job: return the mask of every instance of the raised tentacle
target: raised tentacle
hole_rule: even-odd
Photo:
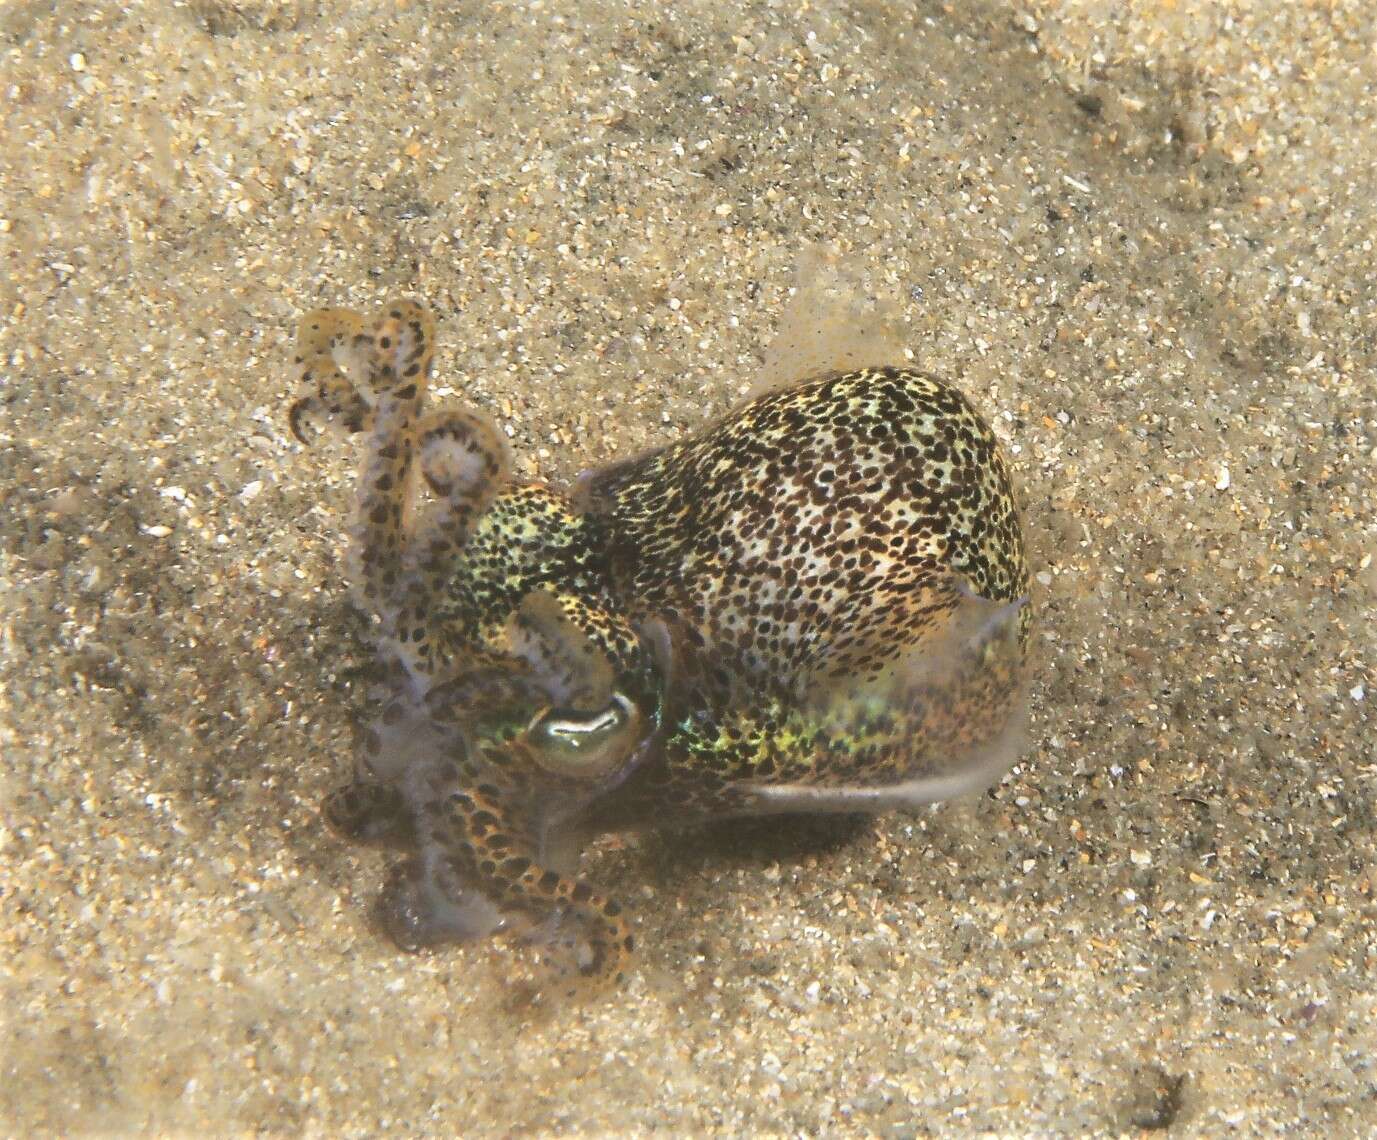
[[[508,478],[511,464],[510,453],[505,438],[488,417],[470,409],[454,409],[429,414],[418,429],[419,453],[422,474],[432,492],[442,503],[434,515],[425,537],[461,544],[456,535],[467,536],[473,524]],[[423,543],[418,548],[423,564],[448,556],[452,547],[448,545],[436,548]]]
[[[298,323],[295,365],[299,384],[309,392],[294,402],[289,411],[289,423],[294,436],[305,445],[310,442],[303,430],[304,419],[319,415],[352,433],[362,430],[371,424],[371,408],[340,364],[357,368],[360,362],[358,348],[371,340],[363,333],[363,316],[356,311],[347,309],[318,309],[305,314]]]
[[[405,581],[395,625],[396,648],[413,676],[431,681],[461,668],[466,671],[479,665],[471,659],[470,647],[462,647],[449,640],[445,627],[435,619],[454,564],[476,524],[507,480],[511,460],[503,437],[485,416],[463,409],[431,413],[420,422],[416,434],[418,456],[422,478],[439,501],[427,511],[407,552]]]
[[[388,304],[372,328],[362,381],[373,401],[374,421],[363,464],[351,555],[352,578],[363,609],[381,618],[384,636],[393,634],[398,614],[402,578],[415,498],[415,434],[433,354],[433,320],[427,311],[412,302],[398,301]]]

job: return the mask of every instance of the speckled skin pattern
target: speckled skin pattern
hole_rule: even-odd
[[[348,837],[394,844],[405,853],[378,902],[378,919],[398,944],[409,949],[503,932],[537,945],[551,974],[571,981],[620,977],[633,941],[621,908],[575,874],[581,843],[602,830],[771,812],[876,811],[927,803],[988,785],[1017,758],[1030,611],[1022,537],[1006,464],[988,427],[957,390],[912,370],[888,368],[820,376],[756,398],[702,435],[585,475],[571,493],[509,482],[505,440],[486,419],[468,410],[424,411],[434,323],[420,305],[394,301],[372,322],[349,310],[318,310],[301,319],[297,365],[306,393],[290,410],[294,433],[321,417],[368,438],[350,562],[353,585],[371,624],[384,673],[382,711],[361,737],[355,782],[328,798],[325,814]],[[435,500],[423,514],[415,502],[422,484]]]

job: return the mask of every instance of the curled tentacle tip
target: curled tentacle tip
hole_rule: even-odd
[[[312,403],[311,397],[303,397],[293,402],[288,411],[288,421],[292,435],[304,446],[311,446],[311,441],[303,431],[302,419]]]

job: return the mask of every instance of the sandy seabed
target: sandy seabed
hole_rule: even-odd
[[[1122,1133],[1359,1135],[1377,1130],[1377,723],[1377,382],[1377,169],[1377,26],[1370,4],[1151,2],[614,4],[156,0],[138,5],[14,2],[0,8],[0,696],[4,1131],[15,1136],[80,1133],[1041,1135]],[[291,328],[303,309],[417,295],[440,314],[439,382],[492,414],[511,438],[522,476],[554,479],[696,430],[750,389],[810,242],[863,264],[917,364],[957,383],[994,422],[1016,467],[1034,559],[1038,662],[1031,750],[990,794],[838,838],[740,825],[601,843],[585,867],[633,909],[639,952],[623,990],[576,1005],[533,999],[512,981],[520,956],[498,944],[409,959],[379,938],[365,917],[384,865],[325,832],[317,804],[345,776],[368,660],[341,576],[354,461],[345,441],[303,450],[286,431]]]

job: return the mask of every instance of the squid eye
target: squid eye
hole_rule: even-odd
[[[526,733],[526,741],[531,747],[537,763],[546,770],[555,774],[579,778],[598,777],[608,774],[628,757],[642,737],[644,719],[636,705],[620,693],[613,693],[610,705],[591,714],[564,709],[547,709],[533,720]]]

